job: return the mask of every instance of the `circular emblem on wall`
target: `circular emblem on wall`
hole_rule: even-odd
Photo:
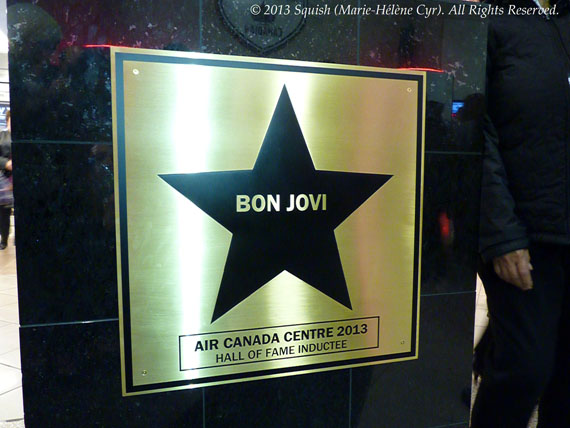
[[[300,32],[306,19],[302,12],[307,6],[307,0],[274,0],[270,3],[259,0],[219,0],[218,4],[221,15],[224,21],[237,36],[251,48],[260,53],[264,54],[281,46]]]

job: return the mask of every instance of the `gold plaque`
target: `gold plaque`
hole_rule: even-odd
[[[112,49],[113,110],[117,248],[123,393],[128,395],[314,372],[418,358],[420,250],[425,88],[425,73],[351,66],[120,48]]]

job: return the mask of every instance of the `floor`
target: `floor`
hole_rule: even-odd
[[[4,427],[2,421],[17,421],[23,418],[21,371],[19,343],[19,328],[15,249],[13,238],[15,234],[11,233],[8,247],[0,253],[0,428]]]

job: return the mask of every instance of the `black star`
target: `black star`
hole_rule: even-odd
[[[233,234],[212,319],[213,322],[285,270],[348,308],[352,309],[334,233],[334,229],[393,176],[389,175],[338,172],[315,170],[314,166],[287,91],[284,86],[254,166],[253,170],[224,171],[187,174],[165,174],[159,176]],[[297,209],[288,211],[291,194],[301,197]],[[250,199],[249,203],[238,204],[238,195],[247,195]]]

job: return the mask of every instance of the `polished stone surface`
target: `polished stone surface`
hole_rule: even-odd
[[[96,47],[113,45],[157,49],[188,50],[199,51],[199,1],[183,2],[170,9],[161,3],[148,0],[114,2],[109,0],[94,2],[85,0],[77,1],[58,1],[40,0],[32,3],[12,1],[8,2],[10,45],[11,106],[13,116],[20,119],[13,123],[13,140],[39,139],[46,140],[107,141],[112,140],[111,111],[111,86],[108,48]]]
[[[414,13],[410,16],[395,16],[386,14],[363,16],[361,22],[360,64],[380,67],[401,68],[414,68],[442,70],[451,75],[453,80],[453,99],[463,99],[471,94],[484,92],[485,51],[486,47],[486,21],[474,15],[464,14],[455,14],[450,11],[458,2],[441,2],[430,0],[419,3],[412,0],[404,0],[396,3],[402,8],[411,8]],[[372,0],[365,3],[374,8],[386,5],[384,1]],[[435,14],[426,16],[432,8],[436,9]],[[441,13],[437,9],[441,7]]]
[[[422,295],[468,291],[474,290],[478,253],[478,243],[477,238],[479,211],[480,183],[482,160],[480,155],[428,153],[425,160],[422,249],[422,280],[421,289]]]
[[[353,64],[357,64],[358,58],[357,52],[358,46],[357,17],[348,15],[338,16],[330,15],[321,16],[308,16],[304,25],[297,34],[280,47],[266,53],[263,57],[322,62]],[[205,1],[203,5],[202,51],[210,53],[249,56],[260,56],[259,52],[247,46],[242,39],[235,35],[231,29],[223,20],[219,13],[216,1]],[[337,4],[346,4],[346,1],[338,0],[316,0],[311,2],[310,7],[321,7],[328,6],[333,10]]]
[[[287,428],[292,427],[349,427],[350,370],[337,371],[288,377],[208,388],[205,391],[205,413],[208,427],[250,426]]]
[[[41,34],[57,36],[62,42],[57,48],[58,52],[70,46],[99,45],[130,46],[139,48],[160,49],[185,48],[185,50],[197,50],[199,46],[200,30],[199,22],[202,0],[161,3],[151,0],[127,0],[119,2],[111,0],[99,0],[95,2],[87,0],[39,0],[29,1],[7,0],[8,7],[17,5],[20,10],[17,17],[21,30],[37,33],[29,37],[37,37]]]
[[[481,126],[484,110],[484,97],[482,93],[476,92],[471,93],[464,98],[455,98],[453,87],[454,81],[453,76],[448,73],[427,72],[426,132],[425,137],[425,146],[427,151],[448,152],[481,153],[483,145],[483,138]],[[458,110],[454,114],[453,109],[454,104]]]
[[[23,48],[25,58],[17,54],[17,50],[11,51],[10,61],[23,65],[19,67],[12,67],[10,88],[12,116],[20,118],[14,122],[12,129],[13,140],[58,140],[103,142],[112,140],[111,102],[111,88],[109,58],[109,50],[105,48],[91,49],[74,48],[62,54],[58,64],[54,65],[41,56],[30,54]]]
[[[121,397],[121,373],[120,368],[118,322],[106,322],[21,329],[22,378],[26,427],[120,427],[124,426],[145,427],[203,427],[203,390],[188,390],[148,395]]]
[[[385,427],[394,428],[459,426],[468,426],[469,409],[461,399],[461,390],[471,385],[471,367],[465,362],[471,360],[473,327],[472,316],[474,309],[474,293],[456,295],[424,297],[421,304],[419,360],[353,369],[352,398],[352,427],[357,428]]]
[[[360,61],[362,65],[393,68],[422,68],[443,69],[442,46],[442,30],[444,23],[444,16],[433,16],[427,19],[416,13],[409,16],[395,15],[384,14],[363,16],[361,22],[361,38]],[[412,0],[403,0],[396,4],[402,8],[410,8],[416,9],[418,3]],[[366,3],[373,8],[392,4],[377,0]],[[432,6],[438,2],[427,1],[425,6]]]
[[[360,25],[360,49],[359,64],[367,66],[427,70],[426,150],[455,151],[482,151],[482,139],[478,132],[480,120],[483,110],[483,104],[486,40],[486,21],[475,16],[446,14],[454,3],[447,3],[432,1],[418,2],[405,0],[397,3],[401,8],[411,8],[418,13],[408,16],[371,15],[362,17]],[[426,18],[425,14],[431,8],[437,8],[442,5],[442,14]],[[452,111],[452,102],[463,103],[462,111],[457,113]],[[369,1],[368,5],[372,7],[390,5],[381,1]]]
[[[118,317],[115,239],[112,145],[16,143],[12,146],[14,164],[18,164],[18,171],[14,179],[14,190],[17,200],[16,208],[18,273],[20,308],[20,320],[22,325],[114,318]]]

